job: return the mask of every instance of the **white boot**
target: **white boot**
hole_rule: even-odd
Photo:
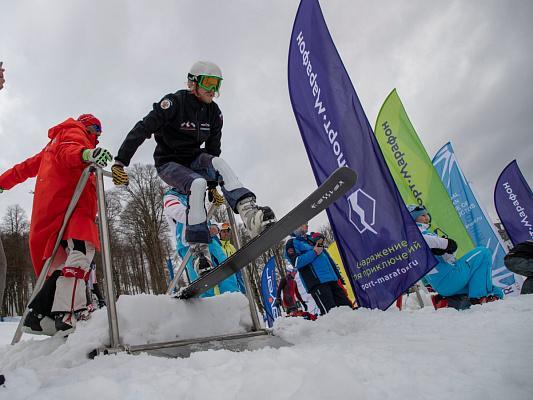
[[[250,196],[243,199],[236,206],[237,210],[245,226],[252,238],[257,236],[262,233],[265,229],[276,221],[273,211],[268,207],[261,207],[257,206],[254,197]]]
[[[190,243],[191,256],[193,261],[193,267],[199,277],[200,277],[214,268],[211,261],[210,253],[208,248],[208,244],[202,243]]]

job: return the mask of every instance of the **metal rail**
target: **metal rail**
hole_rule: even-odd
[[[259,319],[257,309],[255,305],[255,301],[252,292],[252,288],[249,273],[246,267],[241,270],[242,272],[246,292],[246,296],[249,303],[249,307],[253,325],[253,330],[258,331],[262,328]],[[241,245],[239,237],[237,233],[237,226],[234,214],[231,208],[226,201],[226,209],[230,223],[231,227],[231,232],[232,238],[235,244],[237,251],[241,248]]]

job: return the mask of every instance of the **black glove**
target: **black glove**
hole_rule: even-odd
[[[305,311],[308,311],[308,307],[306,302],[304,301],[302,301],[302,305]]]
[[[448,245],[446,249],[445,250],[446,253],[451,254],[452,254],[457,250],[458,246],[456,242],[452,239],[448,238]]]
[[[273,304],[273,307],[279,307],[280,305],[280,300],[278,299],[276,299]]]
[[[444,255],[446,252],[446,250],[445,249],[435,248],[431,248],[431,252],[435,255],[440,256]]]
[[[100,309],[106,306],[106,304],[105,300],[101,299],[99,300],[98,301],[98,308],[100,308]]]

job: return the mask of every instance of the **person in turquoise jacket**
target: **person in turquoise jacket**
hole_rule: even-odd
[[[178,192],[176,189],[172,188],[166,192],[163,198],[164,212],[173,236],[176,241],[176,251],[182,259],[189,249],[189,244],[185,239],[187,200],[187,195]],[[210,297],[219,294],[229,292],[239,292],[239,287],[235,275],[232,275],[213,288],[204,293],[199,297]],[[212,239],[208,245],[212,263],[215,267],[221,264],[227,257],[221,245],[219,240]],[[186,266],[188,276],[191,282],[198,278],[198,274],[194,269],[192,261],[190,259]]]
[[[429,229],[431,217],[424,206],[409,205],[408,208],[411,215],[417,224],[426,242],[439,262],[424,278],[440,295],[446,297],[465,294],[469,296],[471,304],[479,304],[495,298],[503,299],[503,291],[492,284],[492,258],[490,250],[484,247],[477,247],[466,253],[463,257],[456,259],[454,254],[458,247],[456,242],[450,238],[440,237]]]

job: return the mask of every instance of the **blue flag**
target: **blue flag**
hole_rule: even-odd
[[[533,194],[530,188],[518,166],[515,159],[503,170],[495,186],[494,196],[495,206],[501,221],[514,245],[529,240],[533,239]]]
[[[274,319],[281,315],[279,307],[274,307],[273,305],[276,300],[277,293],[276,270],[275,271],[276,264],[275,259],[273,256],[264,267],[261,279],[261,293],[266,316],[266,320],[269,327],[273,326]]]
[[[301,0],[295,20],[290,43],[288,69],[289,92],[293,109],[316,180],[319,185],[338,167],[346,165],[358,172],[358,184],[328,209],[328,216],[337,241],[342,259],[356,293],[358,304],[365,307],[387,309],[396,298],[429,271],[436,262],[405,206],[391,176],[353,86],[330,36],[317,0]]]
[[[453,204],[475,245],[488,248],[492,254],[492,274],[493,284],[501,288],[506,295],[520,294],[520,284],[516,282],[514,274],[507,269],[504,264],[504,258],[506,254],[506,248],[490,220],[477,200],[458,163],[451,143],[447,143],[437,152],[432,161],[435,168],[448,192]]]

